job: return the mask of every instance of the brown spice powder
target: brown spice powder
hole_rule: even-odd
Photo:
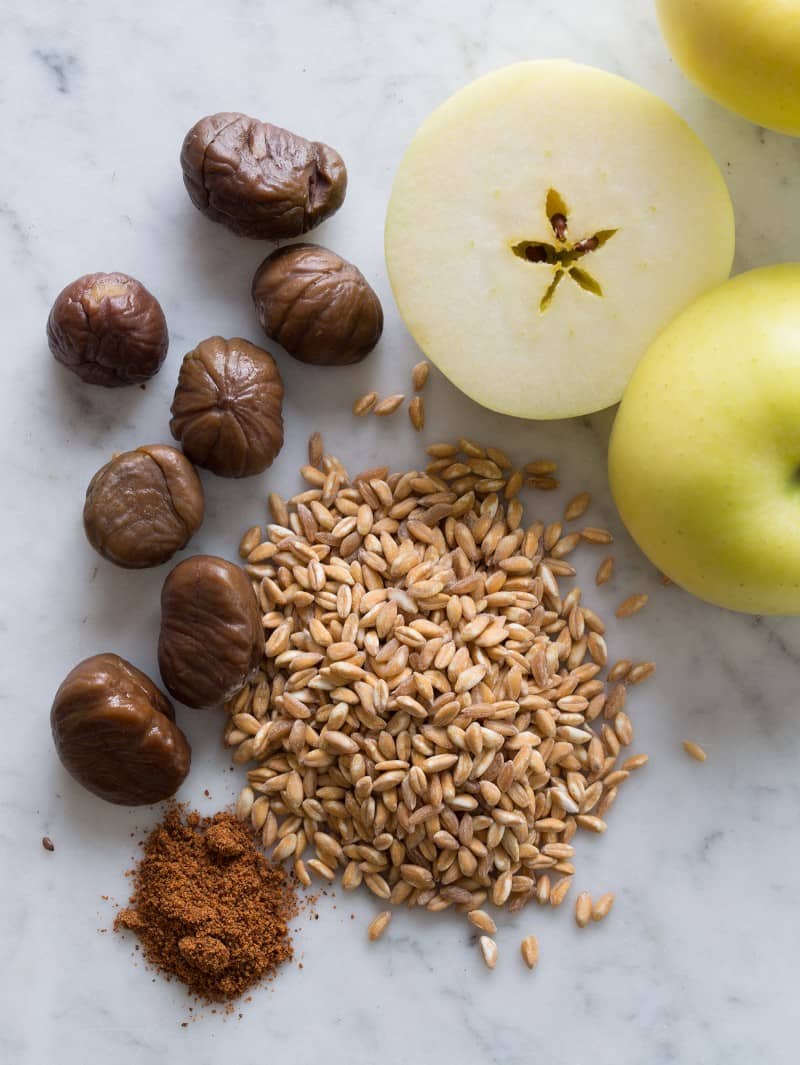
[[[116,915],[115,930],[131,930],[140,938],[147,961],[184,982],[192,992],[207,1001],[227,1001],[242,994],[292,957],[292,944],[286,922],[298,911],[293,886],[282,869],[273,865],[257,850],[249,830],[230,813],[219,813],[207,819],[174,805],[144,843],[144,853],[134,873],[134,891],[129,907]]]

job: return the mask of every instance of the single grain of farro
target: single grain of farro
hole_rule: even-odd
[[[539,959],[539,949],[538,940],[535,935],[530,935],[522,939],[520,945],[520,949],[522,957],[527,967],[532,970],[536,967]]]

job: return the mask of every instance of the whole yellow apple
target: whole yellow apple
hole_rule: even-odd
[[[657,12],[666,43],[685,74],[715,100],[751,121],[776,131],[796,136],[800,135],[800,0],[656,0]]]
[[[637,367],[619,409],[610,441],[609,470],[612,492],[625,525],[645,554],[668,576],[698,597],[729,609],[760,614],[800,614],[800,264],[782,264],[741,274],[703,296],[676,318],[653,343]]]

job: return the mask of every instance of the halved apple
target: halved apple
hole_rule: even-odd
[[[510,415],[543,419],[580,415],[617,403],[640,356],[662,328],[693,299],[728,276],[733,258],[734,228],[731,201],[718,167],[701,141],[669,106],[638,86],[609,73],[563,61],[534,61],[503,68],[470,84],[438,108],[419,129],[399,166],[387,211],[385,243],[388,272],[400,313],[420,347],[459,388],[484,406]]]

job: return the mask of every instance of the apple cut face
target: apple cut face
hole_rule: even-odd
[[[564,61],[536,61],[512,65],[475,81],[438,108],[419,129],[399,166],[387,211],[385,244],[388,272],[400,313],[419,346],[450,380],[474,400],[496,411],[527,418],[548,419],[582,415],[618,402],[639,358],[661,329],[697,296],[729,276],[734,250],[733,212],[727,188],[710,153],[679,116],[660,99],[620,77]]]

